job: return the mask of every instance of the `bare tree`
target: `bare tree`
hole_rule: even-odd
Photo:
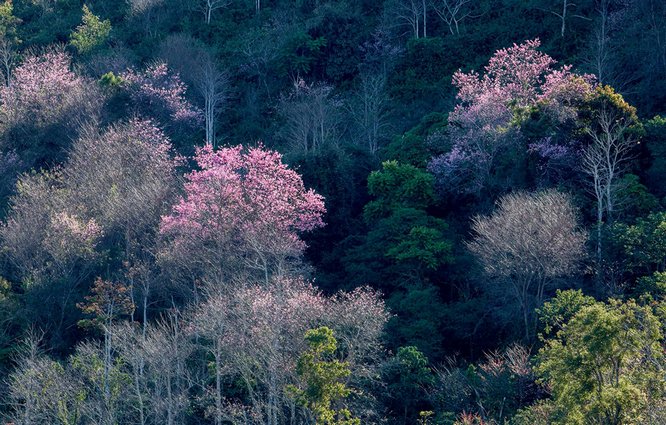
[[[363,77],[359,88],[350,102],[346,107],[352,119],[356,125],[356,130],[353,136],[357,143],[364,145],[373,155],[379,150],[381,143],[387,136],[390,124],[389,122],[388,99],[386,91],[386,76],[379,74],[368,74]]]
[[[260,28],[248,28],[246,32],[242,37],[242,46],[240,50],[243,56],[244,62],[241,69],[248,73],[251,77],[256,77],[258,86],[263,88],[268,99],[271,100],[271,91],[268,82],[271,68],[270,64],[278,58],[281,49],[287,40],[286,35],[292,32],[291,24],[288,20],[282,21],[275,19],[268,24]]]
[[[585,234],[578,229],[576,212],[568,196],[553,190],[535,193],[517,193],[506,195],[499,200],[495,212],[489,216],[477,216],[472,221],[472,229],[475,235],[473,240],[467,243],[467,247],[481,262],[485,275],[508,285],[512,295],[519,307],[524,327],[525,340],[530,341],[536,325],[534,309],[542,304],[546,291],[558,278],[568,276],[574,273],[584,252]]]
[[[257,416],[258,422],[270,425],[295,423],[300,414],[295,402],[284,393],[285,386],[297,382],[296,364],[300,355],[305,349],[303,333],[323,323],[331,327],[339,338],[344,361],[349,363],[354,379],[370,381],[378,374],[374,368],[382,352],[380,340],[388,316],[384,309],[384,304],[375,292],[363,289],[327,299],[309,283],[299,278],[291,279],[278,278],[266,285],[244,285],[220,290],[220,284],[210,288],[208,300],[192,312],[192,330],[198,337],[202,347],[213,361],[211,371],[214,383],[206,388],[213,405],[209,411],[216,425],[230,420],[229,402],[222,393],[222,382],[231,377],[244,385],[247,395],[244,405],[234,408]]]
[[[617,107],[609,105],[607,101],[602,101],[600,108],[595,112],[594,128],[587,128],[586,131],[592,141],[584,151],[582,165],[584,173],[590,178],[591,190],[596,202],[597,224],[597,243],[596,250],[598,267],[601,267],[602,251],[602,229],[605,222],[612,221],[616,202],[617,182],[625,170],[627,164],[633,157],[632,150],[637,144],[635,138],[626,131],[634,124],[633,118]]]
[[[177,72],[185,83],[192,87],[199,96],[199,102],[203,103],[203,110],[206,138],[206,143],[216,146],[216,119],[223,109],[228,98],[229,86],[229,78],[227,74],[219,69],[213,56],[202,43],[189,35],[183,34],[171,34],[160,45],[160,57],[169,64],[169,67]]]
[[[27,307],[32,309],[32,318],[52,325],[52,337],[55,344],[61,343],[66,321],[71,319],[70,311],[79,288],[91,273],[100,254],[95,250],[101,236],[101,229],[94,219],[84,218],[79,209],[67,204],[63,182],[60,176],[47,173],[22,176],[18,182],[19,194],[12,198],[12,207],[6,221],[0,228],[0,235],[3,247],[18,279],[26,282]],[[42,308],[45,302],[58,307],[49,309]]]
[[[43,333],[32,330],[17,347],[15,358],[15,366],[6,383],[8,390],[8,404],[12,411],[9,417],[11,423],[19,425],[35,425],[45,423],[57,423],[57,398],[66,395],[61,393],[56,393],[56,387],[64,383],[59,365],[44,354],[41,348]]]
[[[223,108],[228,98],[228,93],[229,79],[226,73],[219,70],[215,64],[213,59],[209,54],[205,54],[200,61],[199,68],[196,78],[196,87],[204,102],[204,112],[206,136],[206,142],[214,147],[216,146],[216,120]]]
[[[442,21],[446,23],[452,35],[460,34],[459,26],[465,19],[471,16],[473,11],[470,7],[470,3],[472,3],[476,0],[433,0],[433,8]]]
[[[578,14],[574,14],[570,13],[570,9],[576,8],[577,6],[573,1],[569,0],[561,0],[561,7],[556,11],[548,9],[540,9],[548,12],[554,15],[560,19],[561,25],[560,31],[561,37],[565,36],[567,22],[569,18],[569,16],[581,19],[588,20],[592,20],[585,16]]]
[[[304,154],[315,153],[326,147],[338,146],[341,123],[341,103],[332,94],[332,87],[324,84],[307,84],[304,80],[299,78],[294,84],[294,90],[287,96],[282,98],[279,107],[279,111],[285,121],[283,136],[291,146],[293,150]]]
[[[598,25],[594,31],[593,68],[599,82],[608,84],[609,74],[608,70],[609,66],[609,36],[610,24],[609,22],[610,12],[609,8],[611,0],[598,0],[596,10],[598,14]]]
[[[2,68],[4,76],[5,85],[9,87],[11,83],[11,78],[13,69],[16,63],[17,57],[17,52],[16,48],[15,43],[6,36],[2,35],[4,36],[0,36],[0,65]]]
[[[157,35],[158,24],[163,18],[162,6],[164,6],[164,0],[126,0],[130,7],[130,16],[143,20],[144,30],[150,37],[155,38]]]
[[[198,1],[198,9],[202,11],[204,15],[206,24],[209,25],[211,22],[212,13],[216,10],[224,8],[228,6],[232,3],[232,0],[195,0]]]
[[[122,372],[131,377],[132,385],[128,385],[130,394],[133,417],[138,418],[140,424],[160,424],[171,425],[183,423],[185,411],[189,405],[188,394],[195,380],[187,366],[187,362],[193,352],[194,347],[190,340],[190,336],[185,330],[179,313],[172,309],[144,331],[133,324],[123,323],[113,326],[114,342],[123,366]]]
[[[417,39],[421,37],[421,33],[423,33],[423,37],[427,37],[427,4],[425,0],[397,0],[387,4],[389,18],[398,22],[395,26],[402,27],[407,27],[411,29],[405,33],[411,33],[412,37]]]

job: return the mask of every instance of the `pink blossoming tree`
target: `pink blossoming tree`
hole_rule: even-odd
[[[506,163],[508,153],[514,159],[525,155],[527,151],[519,124],[537,109],[544,113],[555,128],[577,117],[577,107],[594,92],[594,83],[591,76],[574,74],[568,65],[558,70],[554,68],[556,61],[549,56],[537,50],[540,45],[539,40],[529,40],[522,44],[497,51],[487,64],[483,77],[474,71],[467,73],[459,71],[453,75],[453,83],[459,90],[457,97],[458,103],[449,116],[449,128],[448,139],[451,145],[449,152],[432,160],[429,168],[438,178],[440,185],[453,192],[475,194],[487,189],[492,182],[501,186],[507,184],[497,174],[498,167],[510,167],[510,164],[501,164],[503,159]]]
[[[305,246],[300,234],[323,226],[322,216],[325,212],[323,198],[311,190],[305,190],[301,177],[283,163],[281,154],[259,147],[246,149],[241,146],[214,151],[210,145],[197,150],[195,160],[200,169],[186,175],[185,196],[174,206],[172,214],[162,218],[161,229],[165,242],[162,259],[194,273],[197,278],[206,275],[218,281],[250,270],[259,271],[266,282],[272,274],[284,274],[293,262],[301,257]]]
[[[94,82],[78,75],[71,70],[71,57],[59,48],[50,48],[40,54],[30,53],[25,57],[22,64],[15,69],[11,85],[0,87],[2,125],[0,127],[4,148],[16,149],[28,166],[33,165],[42,166],[44,161],[56,161],[64,157],[64,149],[76,138],[84,123],[98,116],[104,99]]]
[[[198,108],[192,105],[186,96],[187,88],[178,74],[170,70],[164,62],[158,62],[139,72],[130,69],[121,75],[124,86],[139,113],[147,117],[155,119],[166,129],[177,133],[191,130],[200,126],[203,122],[203,112]]]

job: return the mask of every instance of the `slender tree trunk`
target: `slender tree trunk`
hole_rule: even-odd
[[[565,37],[566,23],[566,17],[568,5],[568,0],[563,0],[563,8],[561,18],[561,37]]]
[[[423,37],[426,38],[427,38],[427,5],[426,0],[424,0],[422,1],[423,13]]]
[[[221,351],[220,342],[218,338],[215,343],[215,356],[216,378],[216,392],[215,396],[216,410],[216,425],[222,425],[222,414],[221,391]]]

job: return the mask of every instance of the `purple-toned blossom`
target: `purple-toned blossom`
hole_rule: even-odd
[[[14,71],[11,85],[0,88],[1,111],[5,126],[28,125],[39,128],[61,123],[71,128],[80,126],[80,122],[97,113],[102,101],[101,97],[91,82],[76,74],[71,69],[71,57],[62,50],[51,48],[40,54],[28,54],[23,61]]]
[[[588,75],[578,75],[571,72],[571,66],[566,66],[559,70],[554,69],[556,61],[544,53],[538,51],[540,40],[529,40],[524,43],[497,51],[489,61],[482,76],[474,71],[467,73],[459,71],[453,75],[453,83],[459,90],[457,96],[458,103],[449,116],[449,138],[452,146],[450,152],[432,159],[428,168],[437,178],[439,186],[451,192],[466,193],[478,193],[490,184],[499,157],[522,146],[520,122],[531,110],[540,109],[557,125],[577,118],[577,109],[594,91],[594,78]],[[556,156],[555,146],[549,146],[548,154]],[[545,147],[532,149],[538,154],[545,153]]]
[[[137,72],[131,69],[122,74],[122,78],[131,98],[142,113],[154,116],[162,121],[170,121],[181,124],[185,124],[193,127],[199,125],[203,122],[203,114],[201,110],[190,103],[185,96],[187,88],[178,74],[170,71],[165,63],[157,63],[148,67],[143,72]]]

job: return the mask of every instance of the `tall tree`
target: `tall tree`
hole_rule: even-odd
[[[210,54],[203,54],[199,64],[195,79],[196,88],[204,102],[205,137],[206,142],[216,148],[216,120],[227,101],[229,86],[229,78],[225,73],[219,70]]]
[[[585,130],[592,141],[584,151],[582,164],[583,170],[588,177],[594,199],[596,203],[596,214],[597,238],[596,242],[597,276],[601,279],[603,250],[602,241],[602,232],[605,223],[612,222],[615,209],[619,179],[626,170],[629,161],[637,144],[636,133],[630,132],[638,123],[635,109],[625,102],[621,95],[615,93],[613,89],[607,86],[597,88],[596,96],[592,102],[592,124]]]
[[[297,402],[312,412],[316,424],[329,425],[360,425],[360,419],[354,418],[348,408],[334,409],[332,404],[343,400],[353,392],[343,381],[351,374],[348,364],[332,358],[337,350],[337,342],[331,329],[327,327],[320,328],[308,330],[305,334],[305,339],[308,345],[308,349],[298,360],[296,371],[298,376],[303,382],[303,388],[293,385],[287,386],[286,389]]]
[[[542,304],[546,295],[546,291],[552,287],[556,279],[574,274],[583,255],[586,236],[578,228],[576,211],[567,195],[551,190],[532,194],[520,193],[505,195],[498,201],[496,210],[489,216],[477,216],[472,221],[472,229],[475,236],[467,245],[470,250],[480,261],[486,276],[497,279],[492,285],[498,285],[500,293],[506,292],[501,285],[507,285],[510,289],[509,295],[516,303],[521,316],[524,341],[533,341],[536,324],[534,309]]]

